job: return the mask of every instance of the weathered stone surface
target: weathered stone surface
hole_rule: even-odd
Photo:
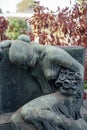
[[[3,60],[0,63],[0,113],[12,112],[16,110],[21,106],[25,104],[26,102],[30,101],[30,100],[40,96],[41,94],[42,96],[41,89],[41,88],[39,84],[31,75],[31,70],[28,69],[30,68],[23,68],[19,66],[13,64],[9,61],[8,54],[8,50],[6,49],[5,48],[4,53],[5,55]],[[82,47],[62,47],[68,52],[76,59],[82,64],[84,64],[84,48]]]
[[[10,124],[6,124],[8,123],[4,124],[0,124],[0,130],[12,130]]]
[[[75,59],[80,63],[83,65],[84,65],[85,61],[85,48],[81,46],[73,46],[69,47],[70,46],[66,47],[61,47],[66,51]]]
[[[8,50],[6,50],[4,51],[5,55],[4,58],[0,64],[0,113],[12,112],[16,110],[21,106],[24,105],[24,104],[32,99],[33,99],[41,95],[41,91],[40,86],[37,82],[30,74],[31,69],[30,71],[28,68],[22,68],[13,64],[9,61],[8,54]]]
[[[1,81],[0,84],[1,96],[0,103],[1,101],[0,109],[0,113],[12,112],[16,110],[18,110],[13,114],[11,118],[11,125],[7,126],[7,130],[9,128],[13,130],[15,128],[15,130],[24,130],[22,129],[29,130],[64,130],[85,130],[87,129],[87,125],[84,119],[84,117],[81,117],[80,110],[82,104],[83,92],[83,88],[84,70],[83,65],[84,67],[84,48],[82,47],[60,47],[64,49],[60,49],[59,47],[38,45],[36,44],[28,44],[25,42],[21,41],[19,43],[16,39],[14,42],[15,44],[12,43],[9,50],[9,54],[7,49],[4,50],[4,57],[0,63],[0,77]],[[32,58],[29,59],[31,53],[27,51],[28,47],[32,48]],[[1,129],[2,129],[6,128],[2,124]],[[32,62],[31,66],[29,66],[31,62]],[[24,44],[22,45],[21,46],[21,42]],[[20,48],[16,47],[19,46],[20,44]],[[14,124],[15,127],[13,127]],[[27,56],[28,53],[28,58]],[[18,64],[15,63],[17,62]],[[28,68],[31,67],[30,69]],[[39,96],[42,95],[44,96]]]

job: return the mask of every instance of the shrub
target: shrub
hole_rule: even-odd
[[[8,28],[6,31],[6,36],[7,36],[11,39],[15,39],[21,34],[25,34],[27,29],[27,24],[25,20],[24,19],[14,18],[10,18],[8,19],[9,23]]]
[[[76,46],[80,45],[87,46],[86,44],[87,34],[87,4],[83,4],[82,6],[76,3],[71,11],[68,7],[62,10],[61,11],[59,7],[56,12],[51,11],[47,8],[40,6],[34,9],[35,13],[32,17],[31,20],[32,32],[31,36],[31,40],[37,38],[38,38],[40,43],[42,44],[46,44],[63,45],[76,45]]]

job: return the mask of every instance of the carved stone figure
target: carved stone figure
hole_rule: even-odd
[[[81,117],[80,110],[82,103],[83,94],[82,93],[82,84],[84,80],[84,67],[65,51],[59,47],[48,45],[41,45],[38,43],[31,43],[29,39],[27,43],[24,38],[20,37],[16,40],[12,41],[6,41],[0,44],[0,48],[2,49],[6,47],[9,47],[9,58],[12,63],[24,67],[31,68],[31,75],[37,80],[41,87],[41,89],[44,94],[44,95],[33,100],[26,104],[17,111],[11,118],[12,123],[15,124],[17,130],[69,130],[86,130],[87,128],[87,124],[85,120]],[[27,37],[24,34],[23,37]]]

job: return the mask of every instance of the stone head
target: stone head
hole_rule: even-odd
[[[11,62],[17,64],[26,66],[31,67],[33,67],[34,66],[36,62],[36,58],[35,54],[33,50],[29,44],[26,44],[26,42],[18,40],[17,40],[13,41],[13,42],[9,50],[9,58]]]

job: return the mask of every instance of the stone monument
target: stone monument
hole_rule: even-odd
[[[83,115],[81,112],[83,101],[83,93],[84,73],[84,47],[77,47],[76,49],[73,47],[61,47],[49,45],[43,45],[34,42],[30,42],[30,39],[25,35],[20,35],[17,40],[7,40],[0,43],[0,55],[1,63],[0,68],[1,73],[0,77],[2,78],[0,85],[1,93],[1,99],[2,104],[0,107],[1,115],[5,112],[14,112],[10,119],[10,129],[13,130],[87,130],[87,118],[85,112]],[[6,96],[3,93],[7,94],[7,99],[2,97]],[[83,53],[83,58],[79,57]],[[77,50],[81,50],[79,51],[76,53]],[[74,49],[75,55],[73,52]],[[2,75],[3,72],[3,77]]]

